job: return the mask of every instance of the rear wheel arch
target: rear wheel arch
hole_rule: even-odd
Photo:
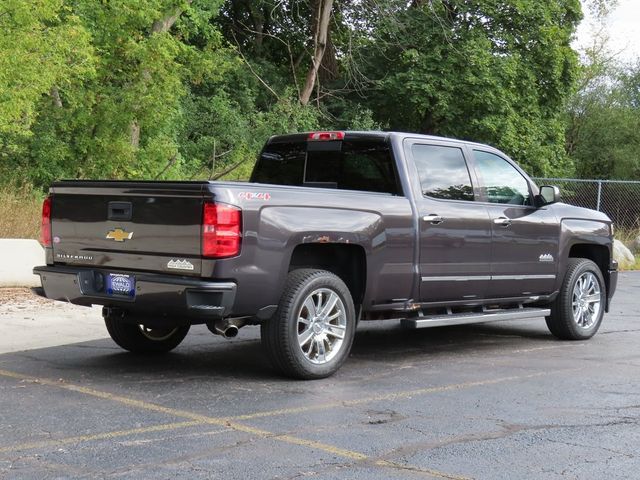
[[[367,258],[363,246],[352,244],[323,243],[300,244],[294,248],[289,265],[288,272],[298,269],[307,268],[325,270],[337,275],[347,286],[351,294],[355,306],[362,305],[366,290]]]

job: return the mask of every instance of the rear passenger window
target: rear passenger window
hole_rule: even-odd
[[[343,141],[341,154],[331,156],[321,152],[308,151],[307,168],[305,182],[312,182],[317,178],[326,181],[333,179],[339,189],[392,193],[396,194],[398,190],[393,160],[388,145],[379,143]]]
[[[472,184],[462,150],[456,147],[414,144],[412,148],[412,153],[419,175],[423,195],[440,199],[474,201],[474,197]]]

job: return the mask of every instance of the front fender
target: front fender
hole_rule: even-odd
[[[572,248],[578,245],[597,246],[607,250],[609,262],[612,257],[613,242],[610,231],[610,224],[606,221],[602,220],[574,219],[570,218],[561,220],[560,240],[559,273],[556,287],[559,289],[562,284],[567,267],[567,265]],[[608,271],[610,266],[608,265],[601,265],[603,275],[608,283]]]

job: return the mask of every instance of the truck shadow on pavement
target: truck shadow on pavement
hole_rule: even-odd
[[[115,380],[134,381],[141,378],[183,382],[197,377],[252,380],[276,380],[280,378],[270,365],[259,341],[259,329],[248,328],[235,339],[227,340],[196,329],[188,335],[184,343],[171,353],[160,355],[138,355],[123,351],[109,339],[98,340],[0,355],[0,368],[12,369],[32,375],[47,375],[59,377],[75,376],[110,377]],[[370,367],[378,369],[392,363],[422,363],[444,356],[449,359],[470,355],[499,354],[506,350],[546,347],[556,342],[543,325],[519,323],[445,327],[416,330],[406,330],[397,325],[371,322],[359,326],[350,356],[342,370],[346,375],[354,375],[358,369]]]

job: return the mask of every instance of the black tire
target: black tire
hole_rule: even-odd
[[[178,346],[185,338],[190,328],[190,325],[164,328],[148,328],[143,325],[124,321],[121,317],[111,316],[104,317],[107,329],[114,342],[124,349],[134,353],[139,353],[156,354],[169,352]]]
[[[261,340],[266,353],[274,367],[281,373],[289,377],[300,379],[318,379],[327,377],[335,373],[347,358],[350,352],[355,332],[356,322],[356,315],[350,291],[340,278],[328,271],[311,269],[298,269],[289,273],[277,311],[272,318],[261,324]],[[309,336],[308,342],[300,344],[304,336]],[[333,307],[329,306],[335,298],[332,293],[338,298]]]
[[[585,340],[591,338],[598,330],[602,322],[606,300],[606,286],[601,272],[598,266],[591,260],[579,258],[570,258],[567,266],[567,270],[558,296],[551,305],[551,315],[545,318],[547,325],[551,333],[556,337],[563,340]],[[590,297],[599,296],[597,310],[594,302],[591,306],[588,302],[584,302],[579,298],[574,298],[576,294],[576,284],[581,279],[593,279],[594,285],[597,284],[598,293],[594,293]],[[574,311],[574,301],[579,305],[589,305],[584,318]]]

